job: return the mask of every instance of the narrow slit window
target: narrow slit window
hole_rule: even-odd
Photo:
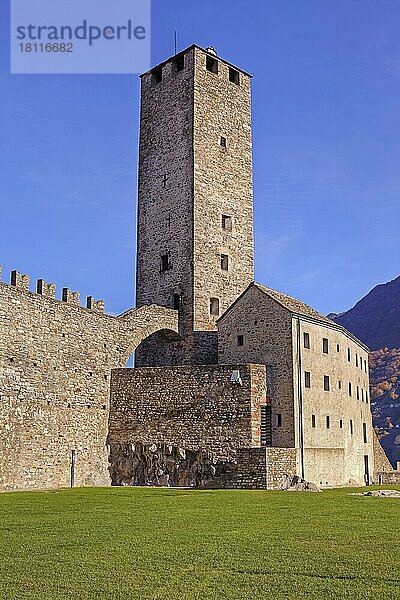
[[[303,334],[304,348],[310,349],[310,336],[308,332],[304,332]]]
[[[228,231],[231,231],[232,229],[232,217],[228,215],[224,215],[223,213],[222,218],[222,228]]]
[[[316,415],[313,414],[312,417],[312,428],[315,428],[316,426]]]
[[[326,416],[326,428],[329,429],[330,429],[330,416]]]
[[[326,391],[330,391],[330,377],[328,375],[324,375],[324,390]]]
[[[348,384],[348,392],[349,396],[352,396],[352,384],[350,381]]]
[[[210,298],[210,314],[214,316],[219,316],[219,299],[217,298]]]
[[[221,254],[221,269],[225,271],[228,271],[228,255],[224,254]]]
[[[351,362],[351,350],[349,347],[347,350],[347,356],[348,362]]]
[[[367,425],[364,421],[363,423],[363,442],[366,443],[367,443]]]
[[[221,147],[226,148],[227,144],[226,137],[222,136],[220,136],[219,139],[219,143]]]
[[[218,72],[218,61],[214,58],[210,56],[207,56],[206,59],[206,67],[207,71],[217,74]]]
[[[282,425],[282,415],[278,413],[277,415],[276,413],[276,427],[281,427]]]
[[[173,298],[173,306],[175,310],[179,310],[181,302],[180,294],[178,293],[174,293]]]
[[[311,388],[311,373],[307,371],[304,372],[305,387],[307,388]]]
[[[329,343],[327,338],[323,338],[323,353],[328,354],[329,350]]]
[[[243,334],[239,334],[238,336],[237,334],[237,346],[239,347],[243,347],[244,345],[244,336]]]
[[[237,70],[230,67],[229,68],[229,81],[237,85],[241,84],[240,83],[240,78],[239,73]]]
[[[342,430],[343,426],[343,421],[341,418],[339,421],[339,426]]]
[[[350,433],[352,436],[354,432],[353,421],[351,418],[349,422],[350,428]]]
[[[166,254],[161,256],[161,271],[164,272],[170,269],[169,257],[168,254]]]

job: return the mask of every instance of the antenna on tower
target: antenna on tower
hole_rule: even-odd
[[[174,53],[176,56],[177,52],[177,32],[178,31],[174,30]]]

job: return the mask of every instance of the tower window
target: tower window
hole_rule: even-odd
[[[351,362],[351,350],[349,347],[347,350],[347,356],[348,362]]]
[[[359,387],[357,384],[356,389],[356,395],[358,401],[360,398]]]
[[[239,85],[240,82],[239,77],[239,72],[236,70],[230,67],[229,68],[229,81],[237,85]]]
[[[184,68],[184,54],[182,53],[175,57],[174,62],[176,67],[176,71],[182,71]]]
[[[181,302],[180,294],[178,293],[174,293],[173,298],[173,307],[175,310],[179,310]]]
[[[244,345],[244,336],[245,335],[241,334],[237,336],[237,346],[239,347],[243,347]]]
[[[366,443],[367,443],[367,426],[365,422],[363,422],[363,442]]]
[[[326,428],[329,429],[330,427],[330,416],[326,416]]]
[[[312,415],[312,428],[315,428],[316,426],[316,415]]]
[[[231,231],[232,229],[232,217],[227,215],[222,214],[222,228],[226,230]]]
[[[353,420],[351,418],[349,422],[350,426],[350,434],[352,435],[354,432],[353,424]]]
[[[222,136],[220,136],[219,141],[221,147],[226,148],[227,143],[226,142],[226,137]]]
[[[341,380],[338,380],[338,389],[341,389],[342,388],[342,384]]]
[[[329,350],[329,343],[327,338],[323,338],[323,353],[324,353],[328,354]]]
[[[339,427],[342,428],[343,428],[343,421],[341,418],[339,421]]]
[[[358,356],[356,352],[355,357],[355,362],[357,368],[358,366]]]
[[[153,74],[153,79],[155,83],[160,83],[162,80],[162,67],[157,67],[159,68],[154,69]]]
[[[307,371],[304,372],[305,386],[306,388],[310,388],[311,386],[311,373]]]
[[[309,333],[305,332],[303,333],[304,347],[305,348],[309,349],[310,347],[310,337]]]
[[[349,396],[352,396],[352,384],[350,381],[348,384],[348,392]]]
[[[326,391],[330,391],[330,377],[328,375],[324,375],[324,390]]]
[[[170,269],[169,257],[168,254],[166,254],[161,256],[161,271],[164,272]]]
[[[206,69],[210,72],[217,74],[218,72],[218,61],[210,56],[206,56]]]
[[[338,344],[336,344],[336,351],[339,352],[340,352],[340,345]]]
[[[281,427],[282,425],[282,415],[278,413],[277,415],[276,413],[276,425],[277,427]]]
[[[221,255],[221,269],[225,271],[228,271],[228,255],[222,254]]]
[[[210,298],[210,314],[214,316],[219,316],[219,299],[217,298]]]

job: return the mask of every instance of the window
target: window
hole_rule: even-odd
[[[350,381],[348,384],[348,392],[349,396],[352,396],[352,384]]]
[[[348,362],[351,362],[351,350],[349,347],[347,350],[347,354]]]
[[[323,338],[323,353],[326,353],[326,355],[329,351],[329,343],[327,338]]]
[[[356,389],[356,397],[358,401],[360,398],[359,387],[357,384]]]
[[[342,383],[340,379],[338,382],[338,389],[341,389],[342,387]]]
[[[308,332],[304,332],[303,336],[304,342],[304,348],[310,348],[310,336]]]
[[[304,373],[305,385],[306,388],[310,388],[311,386],[311,376],[310,372],[305,371]]]
[[[351,418],[349,423],[350,427],[350,434],[353,435],[354,431],[353,425],[353,421]]]
[[[276,427],[281,427],[282,425],[282,415],[280,414],[276,414]]]
[[[217,298],[210,298],[210,314],[214,316],[219,316],[219,299]]]
[[[173,298],[173,307],[175,310],[179,310],[180,306],[180,294],[178,293],[174,293]]]
[[[312,415],[312,420],[311,418],[312,424],[312,428],[315,428],[316,426],[316,416],[314,415]]]
[[[174,62],[176,67],[176,71],[182,71],[184,68],[184,54],[180,54],[175,57]]]
[[[343,421],[341,418],[339,421],[339,427],[342,428],[343,428]]]
[[[326,416],[326,428],[329,429],[330,427],[330,416]]]
[[[229,68],[229,81],[237,85],[239,85],[240,80],[239,79],[239,72],[236,70],[230,67]]]
[[[358,355],[356,352],[355,357],[355,362],[357,368],[358,366]]]
[[[263,447],[272,445],[272,428],[271,405],[261,405],[260,410],[261,415],[260,430],[260,442]]]
[[[170,255],[166,254],[161,256],[161,271],[164,272],[170,269],[169,256]]]
[[[162,80],[162,67],[157,67],[159,68],[154,69],[153,74],[153,79],[155,83],[160,83]]]
[[[325,391],[329,391],[330,389],[330,379],[328,375],[324,375],[324,389]]]
[[[366,374],[367,372],[367,362],[364,358],[364,368]]]
[[[361,399],[363,403],[364,401],[364,391],[362,387],[361,392]]]
[[[228,271],[228,255],[222,254],[221,255],[221,269],[225,271]]]
[[[231,231],[232,229],[232,217],[227,215],[222,214],[222,228],[228,231]]]
[[[339,352],[340,352],[340,345],[338,344],[336,344],[336,351]]]
[[[218,72],[218,61],[210,56],[207,56],[206,59],[206,69],[210,72],[217,74]]]
[[[365,400],[368,404],[368,393],[366,389],[365,394]]]
[[[237,346],[239,347],[243,347],[244,345],[244,335],[242,334],[238,335],[237,336]]]
[[[363,442],[366,443],[367,443],[367,426],[365,422],[363,422]]]
[[[219,141],[219,143],[221,147],[226,148],[227,144],[226,141],[226,137],[222,136],[220,136]]]

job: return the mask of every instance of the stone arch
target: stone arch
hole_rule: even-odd
[[[120,321],[122,328],[122,334],[120,343],[122,359],[127,359],[136,348],[147,338],[156,333],[160,335],[168,342],[174,342],[182,340],[178,330],[178,311],[156,305],[148,305],[135,309],[131,309],[122,314],[117,317]]]

